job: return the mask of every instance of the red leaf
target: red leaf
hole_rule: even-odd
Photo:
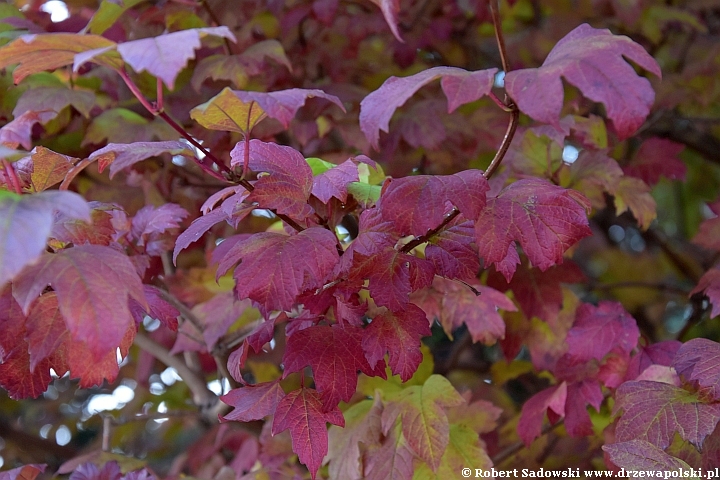
[[[409,303],[404,311],[395,313],[389,311],[373,318],[371,324],[363,331],[362,347],[371,368],[376,369],[377,363],[384,359],[386,351],[389,355],[389,365],[393,373],[400,376],[403,382],[409,380],[415,372],[422,361],[422,353],[420,349],[420,341],[423,336],[429,336],[431,332],[424,312],[415,305]]]
[[[103,158],[108,157],[112,163],[110,165],[110,179],[121,170],[129,167],[145,159],[159,156],[164,153],[169,153],[172,155],[183,155],[194,158],[194,154],[187,144],[176,140],[171,141],[153,142],[137,142],[126,144],[114,143],[110,143],[106,146],[90,154],[89,159]]]
[[[684,377],[687,381],[695,382],[706,392],[711,395],[713,399],[720,400],[720,344],[704,338],[697,338],[689,341],[682,345],[678,351],[672,364],[678,374]]]
[[[164,299],[158,288],[150,285],[143,285],[143,289],[148,306],[147,310],[142,307],[134,300],[130,298],[130,308],[136,323],[137,324],[141,323],[146,314],[152,318],[156,319],[173,331],[177,331],[178,327],[178,322],[177,317],[181,314],[178,310]]]
[[[289,429],[292,440],[293,451],[298,455],[300,462],[306,465],[310,471],[312,478],[315,479],[318,470],[328,450],[328,435],[326,423],[331,423],[340,426],[344,426],[344,419],[340,410],[333,406],[328,412],[323,411],[323,404],[320,399],[320,395],[314,390],[303,387],[288,394],[279,402],[273,422],[272,429],[273,435]]]
[[[287,129],[290,122],[293,118],[298,110],[304,105],[308,98],[321,98],[330,101],[345,111],[343,104],[338,97],[328,94],[321,90],[317,89],[305,89],[293,88],[291,89],[269,92],[233,91],[234,94],[242,101],[246,103],[256,102],[268,116],[277,120]]]
[[[564,382],[559,385],[548,388],[536,394],[525,402],[522,408],[520,419],[518,423],[518,432],[520,437],[527,446],[531,444],[533,440],[541,435],[541,429],[546,410],[551,424],[553,424],[560,418],[565,417],[565,409],[567,394],[567,384]]]
[[[30,398],[37,398],[46,391],[51,381],[50,368],[53,366],[49,359],[44,359],[38,364],[33,372],[30,371],[30,355],[25,351],[21,351],[14,355],[9,359],[0,364],[0,386],[7,390],[9,397],[15,400]]]
[[[0,291],[0,362],[3,362],[11,356],[17,350],[23,347],[22,337],[25,331],[25,327],[26,319],[20,306],[12,295],[12,286],[8,285]]]
[[[393,311],[401,311],[407,307],[410,293],[430,285],[434,275],[433,265],[429,261],[398,251],[391,247],[386,247],[372,256],[366,256],[357,252],[353,255],[357,266],[350,272],[349,282],[361,282],[364,278],[369,281],[368,288],[377,306],[384,306]]]
[[[657,137],[653,137],[644,141],[633,158],[630,163],[623,168],[625,174],[639,178],[651,187],[655,185],[659,182],[661,175],[671,180],[685,180],[686,166],[678,156],[684,149],[685,145],[670,140]]]
[[[36,260],[45,249],[47,239],[51,232],[53,220],[53,212],[62,212],[65,216],[90,221],[90,209],[84,199],[75,193],[64,191],[48,191],[30,195],[21,196],[5,191],[0,191],[0,217],[3,221],[0,225],[0,287],[17,275],[24,266]]]
[[[604,397],[600,386],[596,381],[586,380],[587,381],[572,383],[567,388],[567,396],[565,408],[565,424],[568,434],[573,437],[579,437],[592,435],[593,431],[591,419],[587,411],[587,404],[592,405],[598,413]]]
[[[283,390],[278,382],[268,382],[256,385],[249,385],[231,390],[231,391],[219,398],[225,403],[234,409],[220,419],[224,421],[231,421],[248,422],[256,420],[261,420],[275,412],[279,402],[285,395]]]
[[[339,258],[336,248],[337,239],[333,233],[323,228],[310,228],[292,236],[275,233],[258,233],[234,245],[226,255],[220,265],[242,261],[235,269],[234,277],[237,282],[235,291],[240,299],[249,298],[259,303],[268,310],[289,310],[295,303],[297,296],[304,291],[322,286],[326,276],[331,273]]]
[[[106,381],[110,383],[114,382],[119,372],[117,353],[119,347],[122,357],[127,356],[130,347],[134,341],[136,330],[134,323],[126,331],[119,345],[107,352],[99,359],[95,357],[93,345],[80,341],[71,340],[66,344],[67,358],[67,365],[70,371],[71,378],[80,378],[79,387],[84,388],[101,385]]]
[[[485,70],[471,72],[455,67],[434,67],[411,76],[399,78],[394,76],[385,81],[381,87],[368,95],[361,101],[360,122],[361,130],[375,149],[379,149],[379,130],[389,132],[389,122],[395,110],[401,106],[416,92],[425,85],[438,78],[442,78],[441,86],[448,100],[448,112],[451,112],[461,105],[475,101],[490,92],[497,69],[493,68]]]
[[[371,376],[374,369],[369,365],[361,346],[363,339],[363,331],[360,327],[335,325],[331,326],[320,325],[308,327],[289,336],[283,362],[285,369],[283,373],[284,378],[291,373],[298,372],[308,365],[312,368],[315,385],[327,410],[335,409],[340,400],[349,401],[355,393],[357,386],[357,372],[361,371]]]
[[[150,205],[144,207],[139,210],[132,219],[131,232],[132,236],[142,244],[145,237],[155,234],[163,233],[168,230],[180,227],[180,223],[184,218],[188,216],[188,212],[179,205],[171,203],[167,203],[157,207]]]
[[[55,215],[55,219],[50,236],[65,243],[71,243],[75,245],[91,244],[108,246],[114,239],[116,232],[112,222],[113,218],[108,210],[118,209],[113,205],[96,202],[87,202],[91,209],[90,215],[91,219],[91,224],[60,212]]]
[[[714,429],[720,418],[720,403],[706,403],[695,394],[669,384],[650,381],[632,381],[621,384],[616,393],[615,413],[622,410],[622,415],[615,426],[616,441],[621,442],[637,439],[646,440],[665,450],[672,442],[676,432],[684,439],[700,449],[704,440]]]
[[[486,202],[485,194],[489,189],[489,185],[480,170],[467,170],[453,175],[441,176],[420,175],[391,180],[384,188],[384,192],[380,198],[380,206],[383,218],[392,221],[401,236],[411,235],[420,236],[439,226],[451,209],[447,203],[454,205],[468,219],[477,221]]]
[[[597,307],[586,303],[581,305],[577,310],[575,322],[567,335],[568,354],[580,361],[587,361],[591,359],[602,360],[613,348],[619,348],[628,354],[636,347],[639,336],[639,330],[634,318],[627,313],[619,302],[601,301]]]
[[[447,228],[443,229],[440,233],[432,237],[425,250],[425,256],[434,266],[436,274],[448,278],[456,278],[467,281],[475,280],[480,270],[480,265],[477,248],[474,242],[474,227],[472,221],[457,220]]]
[[[429,291],[419,292],[410,299],[416,302],[425,312],[429,321],[433,321],[436,317],[448,335],[452,338],[452,332],[465,324],[474,342],[482,342],[487,345],[493,345],[498,338],[503,338],[505,333],[505,324],[497,309],[516,312],[516,307],[510,299],[503,294],[491,288],[476,284],[472,286],[481,293],[477,296],[469,287],[461,283],[435,276],[432,287]]]
[[[180,72],[187,64],[189,60],[195,57],[195,51],[201,46],[200,39],[207,35],[217,36],[236,41],[235,37],[226,26],[219,27],[190,29],[165,34],[155,37],[141,39],[123,43],[117,45],[117,50],[126,62],[138,73],[145,71],[163,80],[170,90],[174,89],[175,80]]]
[[[0,480],[34,480],[39,474],[44,472],[47,465],[31,464],[30,465],[26,465],[2,472],[0,472]]]
[[[554,322],[558,315],[563,303],[562,283],[579,283],[585,281],[586,277],[574,262],[567,262],[560,265],[554,266],[543,272],[524,264],[515,274],[509,284],[498,275],[491,275],[488,279],[488,285],[501,291],[512,290],[515,297],[521,309],[527,318],[537,317],[547,322]]]
[[[34,372],[38,364],[44,359],[49,357],[69,339],[66,323],[59,310],[57,295],[53,292],[48,292],[36,300],[33,304],[28,315],[26,326],[28,333],[26,338],[30,357],[30,371]]]
[[[402,430],[399,425],[397,428],[390,429],[386,434],[382,444],[378,447],[371,445],[368,451],[365,453],[363,462],[365,467],[364,476],[364,480],[412,480],[414,469],[413,463],[415,456],[402,432]]]
[[[47,286],[51,285],[57,294],[60,310],[75,341],[87,342],[95,360],[100,360],[109,351],[115,352],[130,326],[134,326],[127,302],[132,297],[143,307],[147,306],[141,282],[133,265],[127,256],[109,247],[93,245],[85,245],[64,250],[56,254],[44,254],[38,263],[25,269],[14,285],[14,294],[25,312],[29,311],[31,304]]]
[[[260,176],[254,184],[254,190],[247,198],[247,202],[257,202],[261,208],[275,209],[279,214],[286,214],[298,219],[303,220],[312,213],[312,209],[307,203],[313,187],[313,181],[312,170],[300,152],[290,147],[254,140],[250,140],[249,168],[256,172],[264,172],[269,175]],[[242,165],[244,161],[245,148],[246,142],[240,141],[231,152],[231,165]]]
[[[644,121],[654,100],[654,92],[648,80],[638,76],[625,57],[659,77],[661,72],[657,62],[639,45],[627,37],[612,35],[609,30],[595,29],[584,23],[572,31],[556,44],[541,67],[510,71],[505,77],[505,88],[521,110],[537,121],[558,125],[563,102],[563,88],[561,77],[576,87],[589,99],[603,103],[619,137],[625,139],[634,133]]]
[[[488,265],[505,261],[514,242],[518,242],[533,265],[538,267],[543,271],[556,264],[562,263],[564,251],[582,238],[591,234],[586,214],[590,207],[588,200],[578,192],[567,190],[540,179],[532,178],[518,181],[503,189],[496,198],[488,199],[485,209],[475,225],[476,241],[480,254]],[[515,270],[514,265],[502,273],[509,282]]]
[[[312,194],[326,204],[334,197],[344,203],[347,199],[347,192],[348,183],[359,181],[358,169],[355,163],[349,159],[344,162],[318,175],[313,178]]]

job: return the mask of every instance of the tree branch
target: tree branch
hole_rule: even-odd
[[[133,343],[143,350],[147,352],[166,365],[174,368],[193,394],[193,402],[203,411],[210,411],[218,402],[218,398],[213,392],[209,390],[203,378],[187,366],[184,361],[173,355],[164,347],[151,339],[142,332],[138,332]]]

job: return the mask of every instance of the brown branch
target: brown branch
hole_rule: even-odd
[[[499,4],[497,0],[490,0],[489,3],[496,40],[499,50],[502,68],[505,73],[509,72],[506,49],[502,32],[500,16],[499,15]]]
[[[484,174],[485,178],[489,179],[494,173],[499,166],[509,148],[517,128],[519,120],[519,111],[513,102],[509,105],[511,109],[511,117],[504,137],[500,147]]]
[[[618,288],[644,288],[675,293],[682,295],[688,295],[691,290],[674,285],[665,283],[658,283],[639,281],[624,281],[622,282],[589,284],[589,290],[610,290]]]
[[[167,291],[161,288],[157,288],[162,298],[169,303],[180,312],[180,314],[184,321],[190,322],[198,331],[202,333],[204,329],[204,325],[190,309],[183,303],[173,295]]]
[[[203,411],[208,411],[218,403],[218,399],[214,392],[209,390],[203,378],[188,367],[184,361],[173,355],[164,347],[151,339],[142,332],[137,332],[134,342],[138,347],[147,352],[166,365],[175,369],[193,394],[193,402]]]

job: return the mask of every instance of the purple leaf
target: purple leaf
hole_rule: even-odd
[[[241,260],[234,273],[238,298],[249,298],[259,303],[268,310],[289,310],[295,303],[297,296],[306,290],[320,287],[328,274],[332,272],[339,258],[336,248],[337,239],[333,233],[323,228],[310,228],[292,236],[275,233],[258,233],[232,247],[222,262]]]
[[[57,294],[60,310],[75,341],[86,342],[96,360],[100,360],[110,351],[114,352],[120,344],[133,321],[128,305],[128,299],[132,298],[144,308],[148,308],[142,285],[135,268],[127,256],[109,247],[94,245],[85,245],[64,250],[56,254],[44,254],[40,261],[24,270],[14,283],[14,296],[27,313],[33,302],[50,284]]]
[[[318,175],[313,178],[312,194],[326,204],[334,197],[344,203],[347,199],[347,188],[349,183],[359,181],[358,169],[356,164],[350,158],[344,162]]]
[[[561,77],[579,89],[589,99],[604,104],[609,118],[622,140],[634,133],[644,121],[654,100],[655,94],[648,80],[638,76],[625,57],[659,77],[661,72],[657,62],[641,46],[624,36],[615,36],[606,29],[595,29],[584,23],[572,31],[556,44],[541,67],[510,71],[505,77],[505,88],[521,111],[538,121],[558,125],[563,102],[563,87]]]
[[[485,209],[475,225],[476,241],[480,254],[485,260],[486,264],[501,264],[508,257],[508,253],[514,242],[518,242],[533,265],[544,271],[554,265],[562,263],[564,252],[579,240],[591,234],[586,214],[590,207],[588,200],[576,191],[564,189],[537,178],[530,178],[517,181],[501,191],[497,197],[488,199]],[[515,270],[514,265],[504,273],[507,280],[511,278]]]
[[[251,170],[269,174],[260,177],[255,183],[253,192],[247,197],[247,202],[257,202],[261,208],[274,209],[278,213],[288,215],[299,220],[303,220],[312,213],[312,209],[307,203],[312,190],[313,182],[312,170],[300,152],[290,147],[255,140],[251,140],[249,144],[249,166]],[[243,164],[246,142],[240,141],[231,152],[231,165]]]
[[[236,41],[235,37],[227,27],[222,27],[190,29],[118,44],[117,50],[126,62],[138,73],[145,71],[163,80],[170,90],[174,89],[175,80],[180,72],[187,64],[189,60],[195,57],[195,51],[201,46],[200,39],[208,34]]]
[[[0,250],[0,288],[19,273],[24,266],[36,260],[45,249],[47,239],[52,229],[54,212],[61,212],[67,217],[90,221],[90,209],[86,201],[75,193],[64,191],[47,191],[31,195],[20,196],[6,191],[0,191]]]
[[[287,129],[290,122],[296,114],[297,110],[303,106],[308,98],[323,98],[335,104],[345,111],[343,104],[338,97],[328,94],[321,90],[317,89],[305,89],[293,88],[291,89],[269,92],[233,91],[234,94],[242,101],[246,103],[256,102],[268,116],[277,120]]]
[[[430,82],[438,78],[442,78],[441,86],[448,100],[448,113],[452,111],[461,105],[472,102],[488,94],[491,90],[497,68],[471,72],[455,67],[434,67],[411,76],[399,78],[394,76],[385,81],[381,87],[368,95],[361,101],[360,123],[361,129],[374,148],[378,150],[379,130],[389,132],[389,122],[395,110],[401,106],[419,89]]]
[[[391,180],[384,187],[384,192],[380,199],[380,206],[383,218],[392,221],[401,236],[411,235],[420,236],[439,226],[450,211],[449,203],[455,206],[468,219],[477,221],[486,202],[485,194],[489,189],[489,185],[480,170],[467,170],[453,175],[441,176],[420,175]]]
[[[222,401],[234,409],[220,419],[230,421],[247,422],[264,419],[265,417],[274,413],[280,400],[285,396],[283,389],[278,382],[268,382],[256,385],[249,385],[231,390],[225,395],[221,397]]]
[[[194,154],[187,144],[180,141],[174,141],[152,142],[138,142],[127,144],[121,144],[111,143],[104,147],[93,152],[88,158],[94,159],[104,156],[108,156],[108,160],[112,162],[110,166],[110,178],[123,169],[131,166],[145,159],[158,156],[163,153],[169,153],[173,155],[183,155],[193,158]]]
[[[578,308],[573,326],[567,334],[568,354],[578,360],[587,362],[591,359],[602,360],[612,349],[619,348],[628,354],[636,347],[640,333],[634,318],[627,313],[619,302],[601,301],[597,307],[587,303],[583,304]]]

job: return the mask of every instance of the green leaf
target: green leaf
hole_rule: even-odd
[[[313,176],[319,175],[329,170],[335,166],[334,164],[325,161],[319,158],[314,157],[310,157],[305,159],[311,168]]]
[[[366,208],[376,203],[380,196],[382,187],[378,185],[369,185],[365,183],[357,182],[351,182],[348,186],[348,193],[354,197],[359,204]]]

